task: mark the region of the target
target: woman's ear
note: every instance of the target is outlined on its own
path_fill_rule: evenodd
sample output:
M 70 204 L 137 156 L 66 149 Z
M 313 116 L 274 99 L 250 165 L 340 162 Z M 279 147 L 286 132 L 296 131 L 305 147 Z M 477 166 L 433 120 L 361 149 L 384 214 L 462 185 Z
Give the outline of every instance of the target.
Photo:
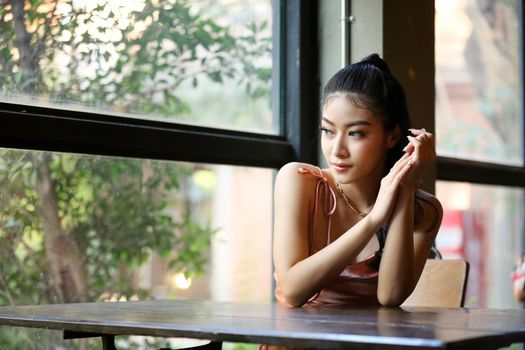
M 394 129 L 388 132 L 387 139 L 387 146 L 388 148 L 392 148 L 396 146 L 400 140 L 401 134 L 401 132 L 398 124 Z

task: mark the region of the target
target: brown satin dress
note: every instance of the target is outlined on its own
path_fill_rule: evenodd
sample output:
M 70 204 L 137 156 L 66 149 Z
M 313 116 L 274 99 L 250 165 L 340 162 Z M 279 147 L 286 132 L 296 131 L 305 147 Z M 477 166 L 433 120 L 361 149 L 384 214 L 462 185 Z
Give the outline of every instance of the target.
M 386 226 L 377 231 L 377 235 L 380 246 L 379 250 L 364 260 L 348 265 L 336 279 L 326 286 L 306 303 L 305 306 L 314 306 L 321 303 L 332 303 L 352 305 L 352 304 L 367 305 L 379 305 L 377 298 L 377 288 L 379 264 L 387 230 Z M 297 173 L 307 176 L 314 176 L 318 179 L 316 187 L 316 194 L 314 206 L 314 214 L 312 222 L 312 227 L 316 227 L 315 219 L 319 205 L 323 204 L 323 213 L 328 218 L 327 237 L 327 245 L 331 243 L 331 217 L 336 208 L 336 197 L 334 192 L 329 185 L 327 179 L 319 168 L 312 170 L 304 168 L 300 168 Z M 275 294 L 278 302 L 287 305 L 284 299 L 276 278 L 276 289 Z M 309 230 L 310 255 L 315 253 L 312 248 L 312 234 L 313 230 Z
M 303 307 L 313 308 L 328 304 L 361 305 L 379 305 L 377 297 L 377 289 L 379 265 L 384 244 L 386 237 L 387 227 L 385 224 L 377 233 L 380 249 L 369 257 L 361 261 L 348 265 L 335 280 L 327 285 L 307 302 Z M 314 176 L 318 179 L 316 187 L 316 194 L 312 222 L 312 229 L 316 224 L 316 218 L 319 206 L 323 205 L 323 214 L 328 218 L 327 237 L 327 245 L 331 243 L 331 217 L 336 208 L 336 198 L 335 193 L 329 185 L 328 181 L 322 172 L 319 168 L 312 170 L 304 168 L 300 168 L 297 173 L 307 176 Z M 276 286 L 275 295 L 278 302 L 283 305 L 289 306 L 285 300 L 279 287 L 277 276 L 274 274 L 276 281 Z M 291 347 L 262 344 L 258 349 L 265 350 L 291 350 Z M 313 230 L 309 229 L 309 234 L 310 256 L 316 252 L 312 249 L 312 238 Z

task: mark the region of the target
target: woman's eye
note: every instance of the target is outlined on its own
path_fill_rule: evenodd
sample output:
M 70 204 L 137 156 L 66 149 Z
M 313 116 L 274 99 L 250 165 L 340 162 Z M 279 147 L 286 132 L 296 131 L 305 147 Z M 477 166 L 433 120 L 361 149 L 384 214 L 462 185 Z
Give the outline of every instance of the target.
M 320 131 L 325 134 L 333 134 L 333 132 L 329 129 L 324 127 L 320 127 Z
M 350 131 L 348 135 L 352 137 L 360 137 L 364 136 L 364 133 L 361 131 Z

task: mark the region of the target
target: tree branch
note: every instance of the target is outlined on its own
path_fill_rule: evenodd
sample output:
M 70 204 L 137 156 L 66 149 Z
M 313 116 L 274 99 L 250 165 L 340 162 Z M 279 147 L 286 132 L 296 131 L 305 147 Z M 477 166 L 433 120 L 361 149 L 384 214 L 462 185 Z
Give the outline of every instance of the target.
M 0 280 L 2 283 L 6 288 L 7 289 L 0 290 L 0 294 L 1 293 L 5 296 L 8 301 L 10 305 L 10 306 L 14 306 L 15 304 L 14 298 L 13 298 L 8 286 L 8 284 L 5 278 L 4 274 L 3 269 L 0 269 Z
M 24 78 L 28 82 L 28 92 L 34 91 L 35 87 L 34 81 L 32 81 L 35 75 L 35 71 L 40 67 L 32 65 L 32 54 L 30 45 L 31 39 L 31 35 L 27 30 L 25 23 L 24 1 L 11 1 L 11 10 L 13 15 L 15 39 L 14 43 L 19 53 L 19 59 L 21 71 Z
M 46 47 L 46 42 L 51 32 L 50 28 L 53 18 L 57 19 L 56 12 L 59 1 L 55 1 L 53 9 L 49 11 L 49 15 L 45 17 L 43 34 L 41 38 L 37 40 L 33 54 L 31 58 L 33 62 L 38 62 L 38 58 L 45 49 Z

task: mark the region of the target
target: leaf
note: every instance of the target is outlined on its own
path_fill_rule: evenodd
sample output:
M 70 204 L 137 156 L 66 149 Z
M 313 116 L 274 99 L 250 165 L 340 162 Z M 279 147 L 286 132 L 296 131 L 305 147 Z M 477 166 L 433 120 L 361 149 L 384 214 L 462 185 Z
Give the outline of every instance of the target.
M 209 78 L 213 81 L 218 83 L 222 83 L 223 82 L 221 72 L 219 71 L 213 71 L 215 72 L 210 72 L 207 74 Z

